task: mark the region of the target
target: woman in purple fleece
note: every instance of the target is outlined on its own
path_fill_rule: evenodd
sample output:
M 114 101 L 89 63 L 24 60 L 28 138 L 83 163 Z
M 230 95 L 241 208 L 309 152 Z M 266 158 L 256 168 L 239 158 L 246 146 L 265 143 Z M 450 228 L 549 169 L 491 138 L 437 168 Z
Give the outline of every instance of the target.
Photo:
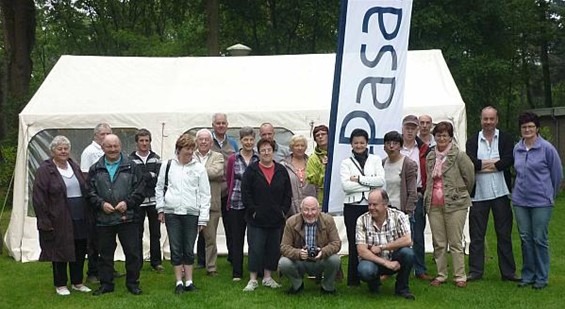
M 548 228 L 556 195 L 559 193 L 562 176 L 562 167 L 559 155 L 554 146 L 539 135 L 540 121 L 538 116 L 531 112 L 523 112 L 518 119 L 522 138 L 516 145 L 514 149 L 514 165 L 516 172 L 516 177 L 512 197 L 513 204 L 521 241 L 523 264 L 521 281 L 517 287 L 525 287 L 532 285 L 532 289 L 542 289 L 547 286 L 550 261 L 548 246 Z

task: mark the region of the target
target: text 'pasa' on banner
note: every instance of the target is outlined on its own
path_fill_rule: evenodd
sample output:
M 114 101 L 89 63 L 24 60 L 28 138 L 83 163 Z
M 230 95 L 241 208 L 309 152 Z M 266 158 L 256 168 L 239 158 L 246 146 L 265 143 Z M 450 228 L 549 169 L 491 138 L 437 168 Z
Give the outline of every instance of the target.
M 339 213 L 343 210 L 344 195 L 341 182 L 340 167 L 343 160 L 351 156 L 351 149 L 349 137 L 353 129 L 360 128 L 366 130 L 369 135 L 369 152 L 374 153 L 382 153 L 382 137 L 388 131 L 397 129 L 401 121 L 403 108 L 407 51 L 410 23 L 412 0 L 377 0 L 373 1 L 361 0 L 351 0 L 342 2 L 338 44 L 330 119 L 329 161 L 326 171 L 325 184 L 324 211 Z

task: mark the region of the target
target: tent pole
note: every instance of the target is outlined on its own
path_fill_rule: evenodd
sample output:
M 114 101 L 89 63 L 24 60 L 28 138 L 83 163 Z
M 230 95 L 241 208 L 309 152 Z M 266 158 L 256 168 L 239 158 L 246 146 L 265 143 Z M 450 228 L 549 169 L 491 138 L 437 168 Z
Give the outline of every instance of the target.
M 3 204 L 2 208 L 0 212 L 0 222 L 2 222 L 2 218 L 7 202 L 9 195 L 10 190 L 11 190 L 14 179 L 15 171 L 15 169 L 14 168 L 9 184 L 8 189 L 7 189 Z M 4 242 L 2 234 L 0 230 L 0 254 L 2 254 L 3 248 L 3 242 Z

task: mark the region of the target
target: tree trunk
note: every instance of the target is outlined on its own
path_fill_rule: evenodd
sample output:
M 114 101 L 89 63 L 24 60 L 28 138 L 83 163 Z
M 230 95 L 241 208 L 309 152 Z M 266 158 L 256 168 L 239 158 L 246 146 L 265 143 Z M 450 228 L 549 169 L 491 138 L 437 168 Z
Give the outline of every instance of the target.
M 553 107 L 552 100 L 552 90 L 550 70 L 548 44 L 547 40 L 544 38 L 541 43 L 541 55 L 540 59 L 542 67 L 542 71 L 544 90 L 544 97 L 545 107 Z
M 542 80 L 544 92 L 544 107 L 552 107 L 552 98 L 550 70 L 549 57 L 549 45 L 548 41 L 551 40 L 551 22 L 549 17 L 550 15 L 548 2 L 544 0 L 538 0 L 539 20 L 539 37 L 540 59 L 542 71 Z
M 23 98 L 28 92 L 30 84 L 32 69 L 32 65 L 31 54 L 35 39 L 35 28 L 36 24 L 35 13 L 35 5 L 33 0 L 0 0 L 0 9 L 2 16 L 2 20 L 4 36 L 4 61 L 2 73 L 2 97 L 0 101 L 0 108 L 3 112 L 0 115 L 0 138 L 4 137 L 6 133 L 6 117 L 11 115 L 6 115 L 5 110 L 8 100 Z
M 207 22 L 207 50 L 209 56 L 220 56 L 219 39 L 219 0 L 206 0 Z

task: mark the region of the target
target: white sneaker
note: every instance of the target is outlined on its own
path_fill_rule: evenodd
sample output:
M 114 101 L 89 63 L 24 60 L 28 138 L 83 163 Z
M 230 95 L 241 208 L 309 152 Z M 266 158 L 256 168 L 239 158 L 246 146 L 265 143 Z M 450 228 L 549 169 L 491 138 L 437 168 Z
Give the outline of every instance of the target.
M 262 285 L 268 287 L 275 289 L 281 287 L 281 285 L 274 280 L 275 279 L 269 278 L 267 279 L 263 279 L 262 281 Z
M 258 283 L 257 280 L 249 280 L 248 284 L 246 286 L 243 290 L 245 292 L 249 292 L 253 291 L 258 287 Z
M 234 282 L 238 282 L 241 281 L 241 278 L 237 277 L 235 277 L 231 280 Z
M 61 296 L 66 296 L 70 295 L 70 292 L 66 286 L 62 286 L 60 287 L 56 287 L 56 293 Z
M 72 289 L 77 291 L 87 293 L 92 291 L 92 290 L 83 284 L 75 285 L 74 284 L 70 287 L 72 287 Z

